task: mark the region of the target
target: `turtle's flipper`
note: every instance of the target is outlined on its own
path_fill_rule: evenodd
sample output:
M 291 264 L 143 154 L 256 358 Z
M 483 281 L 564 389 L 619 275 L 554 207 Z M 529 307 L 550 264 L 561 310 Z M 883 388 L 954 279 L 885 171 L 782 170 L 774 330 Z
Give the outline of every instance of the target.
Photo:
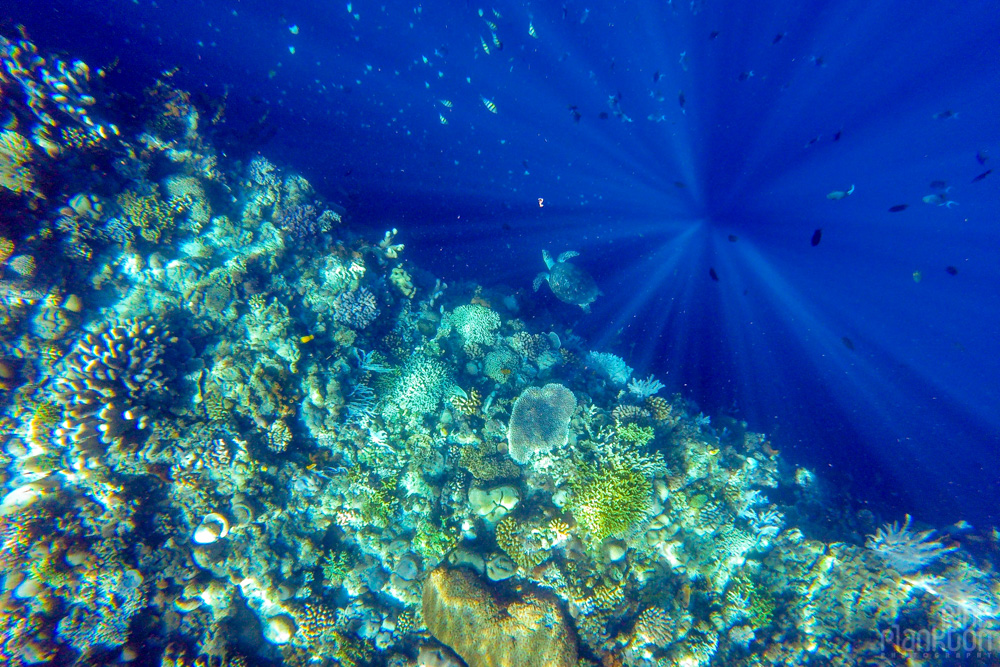
M 576 251 L 565 251 L 559 255 L 557 261 L 561 263 L 566 261 L 569 259 L 579 256 L 579 253 Z
M 533 289 L 536 293 L 538 291 L 544 281 L 545 282 L 549 277 L 549 274 L 546 272 L 541 272 L 534 278 L 533 283 Z

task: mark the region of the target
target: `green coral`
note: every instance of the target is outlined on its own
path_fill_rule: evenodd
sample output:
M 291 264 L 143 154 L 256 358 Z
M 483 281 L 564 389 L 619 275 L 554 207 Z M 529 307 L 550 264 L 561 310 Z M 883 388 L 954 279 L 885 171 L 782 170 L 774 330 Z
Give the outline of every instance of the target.
M 155 243 L 161 240 L 168 240 L 170 231 L 174 225 L 173 212 L 171 207 L 154 194 L 142 195 L 132 191 L 126 191 L 117 196 L 117 202 L 122 211 L 123 216 L 132 226 L 138 230 L 141 237 L 147 241 Z
M 387 527 L 398 501 L 394 494 L 398 481 L 397 477 L 393 476 L 382 480 L 379 488 L 367 488 L 367 497 L 361 509 L 362 517 L 368 522 L 381 527 Z
M 632 465 L 627 461 L 620 460 L 611 462 L 601 467 L 584 463 L 580 464 L 570 483 L 572 494 L 569 504 L 569 509 L 579 525 L 583 528 L 589 538 L 590 546 L 597 546 L 608 536 L 623 536 L 647 516 L 651 508 L 652 484 L 639 467 Z
M 652 426 L 639 427 L 634 421 L 617 428 L 617 434 L 618 438 L 626 442 L 632 443 L 640 447 L 652 440 L 654 436 L 654 430 Z
M 776 607 L 775 599 L 767 590 L 760 587 L 749 577 L 744 574 L 734 578 L 732 586 L 726 597 L 732 603 L 736 603 L 744 607 L 749 617 L 750 623 L 754 629 L 765 628 L 771 624 Z
M 323 578 L 333 586 L 339 586 L 350 572 L 353 567 L 353 559 L 349 553 L 345 551 L 330 551 L 324 560 L 322 566 Z
M 460 534 L 458 530 L 448 526 L 442 517 L 438 525 L 430 521 L 419 523 L 413 541 L 414 550 L 428 563 L 436 564 L 442 560 L 447 553 L 457 545 Z

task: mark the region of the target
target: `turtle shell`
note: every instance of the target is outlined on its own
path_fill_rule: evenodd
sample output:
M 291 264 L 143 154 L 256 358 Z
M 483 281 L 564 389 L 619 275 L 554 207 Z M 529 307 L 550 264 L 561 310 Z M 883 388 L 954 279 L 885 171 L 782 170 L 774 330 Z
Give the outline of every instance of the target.
M 582 306 L 592 303 L 600 293 L 595 281 L 587 272 L 568 262 L 561 262 L 556 264 L 551 268 L 548 282 L 552 291 L 556 297 L 567 303 Z

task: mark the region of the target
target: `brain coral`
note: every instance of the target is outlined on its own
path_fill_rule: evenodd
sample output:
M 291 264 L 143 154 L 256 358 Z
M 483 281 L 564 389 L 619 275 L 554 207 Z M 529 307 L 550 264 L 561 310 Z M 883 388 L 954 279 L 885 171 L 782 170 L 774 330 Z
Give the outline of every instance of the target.
M 555 601 L 540 594 L 529 593 L 512 600 L 496 599 L 490 589 L 468 570 L 439 568 L 431 573 L 424 584 L 422 606 L 425 623 L 434 637 L 451 648 L 471 667 L 574 667 L 577 663 L 577 649 L 573 631 L 565 615 Z
M 559 383 L 550 383 L 541 388 L 530 387 L 523 392 L 514 403 L 508 428 L 509 455 L 519 463 L 525 463 L 534 456 L 565 445 L 568 441 L 568 428 L 570 419 L 576 406 L 576 399 L 571 391 Z

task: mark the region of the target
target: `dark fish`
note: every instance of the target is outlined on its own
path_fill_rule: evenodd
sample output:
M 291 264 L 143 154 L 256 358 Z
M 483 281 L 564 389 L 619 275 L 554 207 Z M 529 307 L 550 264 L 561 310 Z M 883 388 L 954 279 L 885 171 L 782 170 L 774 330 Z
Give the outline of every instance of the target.
M 935 180 L 930 183 L 929 187 L 933 189 L 946 189 L 947 185 L 946 181 L 942 180 Z
M 753 77 L 753 72 L 751 71 L 744 71 L 739 74 L 738 79 L 740 81 L 744 81 L 748 80 L 752 75 Z
M 992 173 L 992 169 L 989 169 L 984 172 L 980 174 L 973 178 L 971 182 L 975 183 L 982 180 Z
M 682 110 L 683 110 L 686 102 L 686 99 L 683 91 L 679 91 L 678 98 L 679 104 Z
M 738 236 L 734 234 L 730 234 L 729 236 L 728 234 L 728 240 L 731 242 L 737 242 L 738 240 Z
M 603 120 L 605 120 L 609 118 L 609 113 L 603 111 L 599 113 L 599 118 Z
M 816 229 L 813 234 L 811 238 L 811 246 L 815 247 L 820 243 L 822 235 L 822 229 Z
M 786 33 L 779 33 L 774 37 L 772 41 L 772 45 L 775 45 L 779 43 L 784 38 Z
M 812 145 L 816 143 L 820 140 L 820 136 L 816 136 L 816 137 L 810 139 L 805 146 L 805 148 L 807 148 Z
M 579 111 L 577 105 L 570 105 L 568 108 L 572 116 L 575 123 L 579 123 L 580 119 L 581 119 L 582 115 Z
M 888 208 L 889 212 L 900 212 L 906 209 L 909 206 L 906 204 L 898 204 L 900 205 L 895 205 Z
M 988 154 L 984 151 L 977 151 L 976 158 L 980 165 L 984 165 L 989 158 Z
M 945 271 L 950 275 L 954 276 L 958 274 L 958 269 L 954 266 L 949 265 L 945 267 Z
M 839 141 L 841 137 L 842 133 L 841 131 L 837 131 L 833 136 L 833 141 Z
M 853 351 L 855 348 L 853 341 L 845 336 L 841 338 L 842 342 L 847 349 Z
M 686 184 L 680 181 L 674 181 L 675 188 L 676 187 L 680 189 L 684 189 L 686 188 Z
M 713 40 L 720 34 L 719 31 L 715 30 L 709 34 L 709 40 Z
M 719 280 L 719 277 L 714 267 L 710 267 L 709 274 L 712 280 L 716 282 L 720 281 Z
M 655 83 L 659 81 L 661 77 L 660 71 L 658 69 L 653 75 L 653 82 Z
M 821 67 L 825 65 L 825 62 L 824 57 L 820 56 L 818 57 L 814 57 L 813 60 L 815 64 L 817 67 Z
M 958 113 L 950 109 L 944 111 L 933 114 L 933 118 L 939 120 L 956 118 L 958 117 Z

